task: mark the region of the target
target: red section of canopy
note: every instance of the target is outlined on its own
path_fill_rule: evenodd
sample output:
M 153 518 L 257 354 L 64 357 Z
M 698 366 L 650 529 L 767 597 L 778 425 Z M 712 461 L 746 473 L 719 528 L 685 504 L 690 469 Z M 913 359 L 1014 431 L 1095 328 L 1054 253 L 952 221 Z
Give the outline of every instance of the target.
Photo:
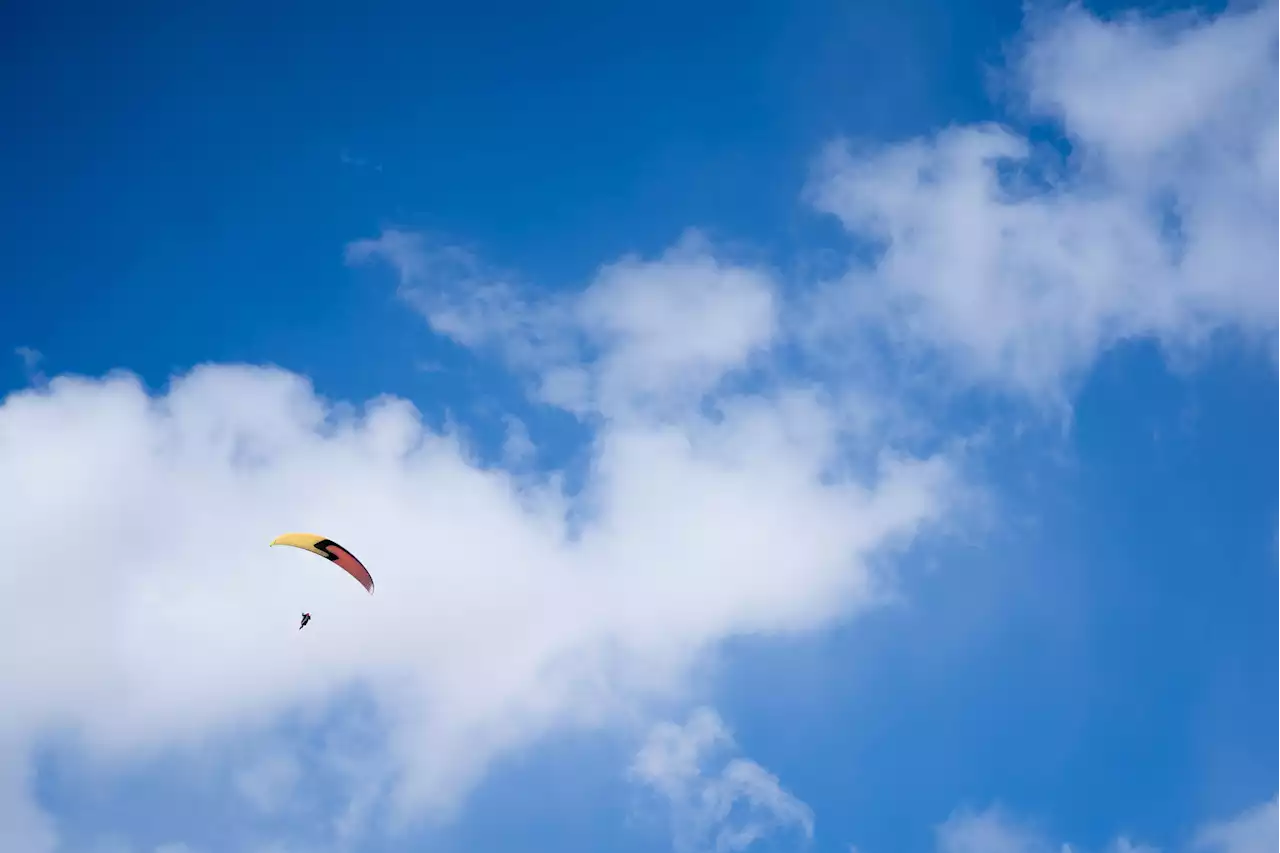
M 326 548 L 335 558 L 336 563 L 360 583 L 371 593 L 374 591 L 374 583 L 370 573 L 357 558 L 344 548 L 336 543 L 331 543 Z

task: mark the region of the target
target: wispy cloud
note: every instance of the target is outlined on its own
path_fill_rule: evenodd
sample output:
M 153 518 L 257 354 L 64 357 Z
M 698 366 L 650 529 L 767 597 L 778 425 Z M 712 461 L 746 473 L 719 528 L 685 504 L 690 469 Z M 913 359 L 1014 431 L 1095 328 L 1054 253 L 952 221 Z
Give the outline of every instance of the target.
M 657 259 L 625 258 L 601 268 L 592 283 L 578 295 L 540 291 L 485 267 L 471 252 L 455 246 L 432 247 L 423 235 L 389 229 L 376 238 L 354 242 L 348 249 L 349 263 L 381 260 L 396 271 L 402 296 L 422 312 L 434 331 L 470 348 L 495 351 L 513 369 L 534 376 L 539 398 L 574 411 L 616 414 L 638 406 L 699 400 L 726 376 L 768 353 L 779 331 L 777 286 L 769 271 L 721 262 L 710 243 L 693 231 Z
M 1280 813 L 1277 796 L 1229 819 L 1212 823 L 1202 828 L 1195 838 L 1194 849 L 1207 853 L 1269 853 L 1280 847 Z
M 937 853 L 1086 853 L 1068 843 L 1053 842 L 1038 828 L 1028 823 L 1019 821 L 997 806 L 980 812 L 965 810 L 956 812 L 936 830 Z M 1156 847 L 1134 842 L 1125 837 L 1118 837 L 1110 842 L 1102 853 L 1161 853 Z
M 43 371 L 38 368 L 43 359 L 43 354 L 37 350 L 24 346 L 20 346 L 15 349 L 15 353 L 21 361 L 28 381 L 33 385 L 41 385 L 48 381 Z
M 1002 810 L 994 807 L 985 811 L 977 812 L 967 810 L 959 811 L 937 828 L 936 837 L 938 853 L 1053 853 L 1060 848 L 1046 840 L 1035 828 L 1016 821 Z M 1069 853 L 1064 848 L 1061 853 Z
M 731 757 L 737 750 L 736 743 L 718 715 L 708 708 L 699 708 L 683 725 L 669 722 L 656 725 L 633 761 L 630 772 L 635 780 L 657 793 L 670 807 L 675 843 L 679 850 L 713 849 L 727 853 L 744 850 L 763 838 L 778 832 L 795 832 L 807 840 L 813 837 L 814 819 L 810 808 L 782 787 L 777 777 L 756 763 L 744 757 Z
M 938 827 L 936 832 L 938 853 L 1089 853 L 1085 849 L 1070 843 L 1052 841 L 1043 830 L 1029 823 L 1018 820 L 998 806 L 981 811 L 959 810 Z M 1188 853 L 1262 853 L 1275 850 L 1280 840 L 1277 818 L 1277 799 L 1272 799 L 1228 819 L 1202 826 L 1188 842 L 1173 845 L 1167 850 Z M 1120 835 L 1106 846 L 1104 853 L 1160 853 L 1160 848 Z
M 356 169 L 364 169 L 369 168 L 377 172 L 383 172 L 383 164 L 371 162 L 368 158 L 357 155 L 344 148 L 340 153 L 339 158 L 341 163 Z

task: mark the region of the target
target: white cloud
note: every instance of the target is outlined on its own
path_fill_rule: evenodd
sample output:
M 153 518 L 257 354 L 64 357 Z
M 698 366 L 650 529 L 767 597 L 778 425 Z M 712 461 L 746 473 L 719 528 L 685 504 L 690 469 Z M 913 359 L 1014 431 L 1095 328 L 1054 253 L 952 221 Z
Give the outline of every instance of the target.
M 766 271 L 720 262 L 705 239 L 693 231 L 656 261 L 631 256 L 601 268 L 594 282 L 581 294 L 546 294 L 517 286 L 495 271 L 489 271 L 469 252 L 457 247 L 431 247 L 422 236 L 389 229 L 377 238 L 354 242 L 347 253 L 353 264 L 379 258 L 397 271 L 402 296 L 421 311 L 435 331 L 471 348 L 496 348 L 512 367 L 537 375 L 541 398 L 576 412 L 598 411 L 613 417 L 641 407 L 689 405 L 714 388 L 727 374 L 748 367 L 771 346 L 778 331 L 778 307 L 774 282 Z
M 962 810 L 955 813 L 936 829 L 936 848 L 939 853 L 1085 853 L 1071 844 L 1052 842 L 1039 828 L 1013 817 L 996 806 L 983 811 Z M 1122 836 L 1110 842 L 1105 849 L 1105 853 L 1159 853 L 1158 849 L 1144 844 L 1137 844 Z
M 817 208 L 835 214 L 853 234 L 875 241 L 883 249 L 871 264 L 859 264 L 822 302 L 824 312 L 810 331 L 826 345 L 849 334 L 849 323 L 887 326 L 899 352 L 941 353 L 954 376 L 1054 398 L 1108 346 L 1127 338 L 1153 336 L 1174 349 L 1198 344 L 1209 333 L 1227 326 L 1273 337 L 1277 320 L 1277 89 L 1275 4 L 1206 21 L 1187 17 L 1102 22 L 1075 5 L 1036 17 L 1014 70 L 1013 84 L 1033 111 L 1059 122 L 1075 148 L 1068 164 L 1011 129 L 990 125 L 951 127 L 932 138 L 876 148 L 830 147 L 808 192 Z
M 807 839 L 812 838 L 814 821 L 810 807 L 782 788 L 777 778 L 755 762 L 739 757 L 731 758 L 716 771 L 708 772 L 708 765 L 719 763 L 715 760 L 738 749 L 733 738 L 716 712 L 702 707 L 693 712 L 684 725 L 667 722 L 654 726 L 632 764 L 631 777 L 659 794 L 670 806 L 676 847 L 683 850 L 713 849 L 727 852 L 745 850 L 759 840 L 778 831 L 797 831 Z
M 1030 106 L 1042 113 L 1060 118 L 1069 132 L 1111 164 L 1119 162 L 1139 170 L 1142 181 L 1161 170 L 1185 180 L 1205 177 L 1187 174 L 1185 157 L 1210 157 L 1219 169 L 1243 154 L 1276 154 L 1252 149 L 1256 134 L 1274 127 L 1276 82 L 1267 70 L 1275 64 L 1276 4 L 1265 2 L 1239 5 L 1234 11 L 1211 18 L 1196 10 L 1183 10 L 1157 18 L 1130 12 L 1106 22 L 1076 4 L 1032 16 L 1018 67 Z M 1241 150 L 1215 150 L 1212 143 L 1232 140 L 1246 143 Z
M 397 229 L 385 229 L 378 237 L 354 241 L 346 249 L 347 264 L 358 266 L 379 261 L 396 272 L 400 297 L 422 314 L 434 331 L 466 347 L 483 348 L 497 347 L 514 365 L 534 369 L 552 360 L 572 359 L 574 340 L 565 337 L 571 332 L 571 317 L 561 300 L 533 295 L 511 275 L 488 266 L 468 248 L 429 241 L 423 234 Z
M 1277 796 L 1269 801 L 1254 807 L 1228 820 L 1207 825 L 1196 835 L 1194 848 L 1205 853 L 1270 853 L 1280 847 L 1280 813 Z
M 456 436 L 426 431 L 408 403 L 376 400 L 361 418 L 327 409 L 302 379 L 280 370 L 208 366 L 176 380 L 166 394 L 152 398 L 127 374 L 99 381 L 58 376 L 46 388 L 13 395 L 0 408 L 0 465 L 9 481 L 0 527 L 8 548 L 0 599 L 0 693 L 19 698 L 0 720 L 0 736 L 28 745 L 38 738 L 73 732 L 94 756 L 124 757 L 266 728 L 288 709 L 320 705 L 352 686 L 370 691 L 386 730 L 384 777 L 404 813 L 450 810 L 484 772 L 491 758 L 558 725 L 606 721 L 613 708 L 680 687 L 685 667 L 725 636 L 762 631 L 808 630 L 866 605 L 874 585 L 866 560 L 884 547 L 907 540 L 946 510 L 950 470 L 946 460 L 886 456 L 877 476 L 862 481 L 830 476 L 832 415 L 805 392 L 722 398 L 716 416 L 689 413 L 677 420 L 628 419 L 598 432 L 587 488 L 577 499 L 471 463 Z M 324 561 L 265 547 L 275 534 L 294 529 L 322 531 L 355 550 L 376 573 L 379 592 L 370 599 Z M 565 510 L 580 509 L 581 530 L 570 536 Z M 301 608 L 316 615 L 307 632 L 295 630 Z
M 576 314 L 582 330 L 607 353 L 596 368 L 595 384 L 602 409 L 614 412 L 637 401 L 674 396 L 695 400 L 713 387 L 730 371 L 742 368 L 771 344 L 777 328 L 774 286 L 769 276 L 760 271 L 718 263 L 695 234 L 655 263 L 630 258 L 607 267 L 578 303 Z
M 421 234 L 395 229 L 386 229 L 379 238 L 355 241 L 347 247 L 345 255 L 348 264 L 362 264 L 374 259 L 382 259 L 396 270 L 402 287 L 425 276 L 430 268 L 430 258 L 427 253 L 425 239 Z M 451 252 L 449 257 L 457 258 L 466 266 L 470 261 L 470 255 Z
M 983 811 L 959 810 L 936 829 L 937 853 L 1085 853 L 1073 844 L 1051 842 L 1043 831 L 1027 823 L 1019 821 L 997 806 Z M 1169 849 L 1213 853 L 1268 853 L 1275 850 L 1280 839 L 1277 820 L 1277 801 L 1274 797 L 1267 802 L 1249 809 L 1225 821 L 1207 824 L 1199 829 L 1189 843 L 1175 845 Z M 1105 853 L 1159 853 L 1159 848 L 1120 835 L 1107 845 Z
M 1053 853 L 1055 847 L 1044 839 L 1037 830 L 1014 820 L 1000 809 L 994 808 L 979 812 L 964 810 L 956 812 L 936 829 L 937 853 Z

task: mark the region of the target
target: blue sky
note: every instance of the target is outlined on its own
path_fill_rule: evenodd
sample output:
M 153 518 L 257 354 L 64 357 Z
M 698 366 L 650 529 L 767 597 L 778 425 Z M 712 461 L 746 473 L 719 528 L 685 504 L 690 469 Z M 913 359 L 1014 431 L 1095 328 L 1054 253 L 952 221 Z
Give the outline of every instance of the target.
M 0 100 L 16 131 L 0 139 L 3 390 L 0 469 L 15 472 L 5 508 L 0 640 L 19 653 L 0 658 L 0 693 L 19 697 L 15 719 L 0 725 L 0 847 L 51 853 L 394 850 L 787 850 L 970 853 L 1147 849 L 1249 853 L 1276 845 L 1276 328 L 1276 7 L 1082 7 L 912 0 L 902 3 L 509 4 L 279 10 L 230 2 L 213 11 L 22 4 L 7 11 Z M 380 583 L 373 600 L 308 564 L 260 547 L 285 529 L 317 529 L 363 554 Z

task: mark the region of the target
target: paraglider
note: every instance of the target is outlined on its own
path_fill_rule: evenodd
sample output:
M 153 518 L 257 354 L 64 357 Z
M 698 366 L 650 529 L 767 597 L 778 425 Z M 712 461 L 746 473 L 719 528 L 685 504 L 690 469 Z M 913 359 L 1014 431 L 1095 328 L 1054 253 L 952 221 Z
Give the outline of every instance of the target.
M 300 533 L 291 533 L 279 536 L 271 542 L 271 546 L 285 545 L 309 551 L 324 557 L 342 568 L 365 588 L 371 595 L 374 591 L 374 583 L 371 575 L 361 562 L 346 549 L 329 539 L 314 534 Z M 303 612 L 298 631 L 304 629 L 312 618 L 310 612 Z
M 271 546 L 286 545 L 315 553 L 337 564 L 362 585 L 371 595 L 374 591 L 374 583 L 371 575 L 362 563 L 346 549 L 329 539 L 314 534 L 302 533 L 290 533 L 279 536 L 271 542 Z

